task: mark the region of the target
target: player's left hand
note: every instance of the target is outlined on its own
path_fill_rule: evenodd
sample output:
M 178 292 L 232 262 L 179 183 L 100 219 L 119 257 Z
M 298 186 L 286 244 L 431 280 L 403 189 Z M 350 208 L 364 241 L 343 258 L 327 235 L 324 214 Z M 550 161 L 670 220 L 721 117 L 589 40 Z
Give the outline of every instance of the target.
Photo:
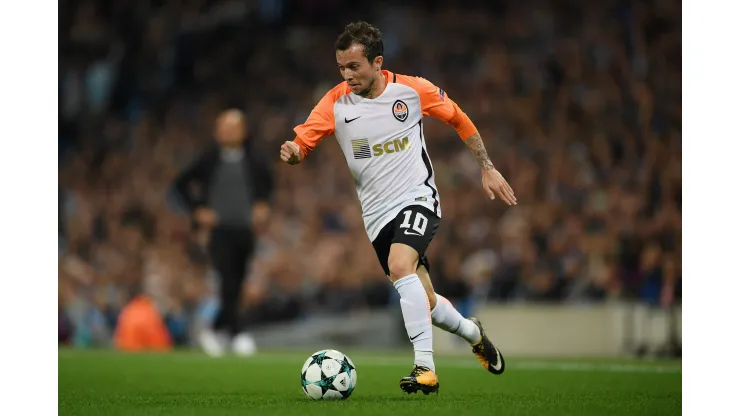
M 509 205 L 517 205 L 517 200 L 511 187 L 498 170 L 494 168 L 482 171 L 482 185 L 491 200 L 493 200 L 498 196 Z

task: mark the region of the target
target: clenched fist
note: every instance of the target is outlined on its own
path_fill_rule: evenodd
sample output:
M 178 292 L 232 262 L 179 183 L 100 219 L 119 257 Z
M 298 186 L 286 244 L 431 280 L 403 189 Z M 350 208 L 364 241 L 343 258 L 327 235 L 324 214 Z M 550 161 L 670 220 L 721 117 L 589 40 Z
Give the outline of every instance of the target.
M 295 142 L 291 141 L 286 141 L 281 147 L 281 153 L 280 151 L 281 160 L 289 164 L 294 165 L 300 162 L 301 158 L 301 151 L 299 146 Z

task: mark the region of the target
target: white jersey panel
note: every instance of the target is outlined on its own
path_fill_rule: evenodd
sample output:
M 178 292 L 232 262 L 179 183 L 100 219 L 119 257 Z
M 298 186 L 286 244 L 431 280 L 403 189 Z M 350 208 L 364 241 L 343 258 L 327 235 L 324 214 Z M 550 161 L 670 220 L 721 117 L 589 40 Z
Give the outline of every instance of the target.
M 366 99 L 351 93 L 343 96 L 334 103 L 335 135 L 344 154 L 355 183 L 363 214 L 364 223 L 369 239 L 373 241 L 381 229 L 405 207 L 413 204 L 425 206 L 441 217 L 441 209 L 432 167 L 423 138 L 422 125 L 422 109 L 419 95 L 413 88 L 401 84 L 389 82 L 382 94 L 374 99 Z

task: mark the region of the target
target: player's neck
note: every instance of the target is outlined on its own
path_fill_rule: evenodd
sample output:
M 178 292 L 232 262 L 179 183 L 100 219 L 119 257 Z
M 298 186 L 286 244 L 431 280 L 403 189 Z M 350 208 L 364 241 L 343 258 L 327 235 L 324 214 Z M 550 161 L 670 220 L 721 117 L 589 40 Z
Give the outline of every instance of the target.
M 381 95 L 386 87 L 386 80 L 385 76 L 382 72 L 378 72 L 378 73 L 375 77 L 374 85 L 369 95 L 364 98 L 372 99 L 376 98 Z

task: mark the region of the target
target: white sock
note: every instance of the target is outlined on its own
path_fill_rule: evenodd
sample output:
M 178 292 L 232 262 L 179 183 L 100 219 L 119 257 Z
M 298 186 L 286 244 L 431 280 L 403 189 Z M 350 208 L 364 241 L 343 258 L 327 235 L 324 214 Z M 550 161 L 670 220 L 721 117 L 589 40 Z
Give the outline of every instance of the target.
M 481 335 L 478 326 L 468 319 L 464 318 L 445 297 L 435 293 L 437 300 L 435 308 L 431 312 L 432 323 L 436 326 L 446 331 L 460 336 L 472 345 L 481 340 Z
M 429 302 L 424 288 L 417 274 L 412 274 L 395 281 L 394 286 L 400 294 L 400 302 L 403 316 L 408 336 L 414 347 L 415 357 L 414 365 L 427 367 L 434 371 L 432 332 L 432 325 Z

